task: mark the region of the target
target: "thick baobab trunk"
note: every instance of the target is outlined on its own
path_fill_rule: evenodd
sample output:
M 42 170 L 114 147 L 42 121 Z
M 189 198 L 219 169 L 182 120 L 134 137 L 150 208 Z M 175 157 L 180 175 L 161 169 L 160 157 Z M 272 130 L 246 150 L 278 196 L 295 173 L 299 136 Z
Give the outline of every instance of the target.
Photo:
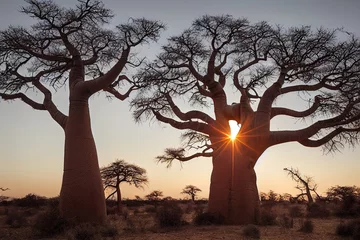
M 121 195 L 121 191 L 118 185 L 116 190 L 117 196 L 117 212 L 120 216 L 122 213 L 122 208 Z
M 223 216 L 226 224 L 251 224 L 258 223 L 259 217 L 259 206 L 260 202 L 256 182 L 256 175 L 254 169 L 256 159 L 253 159 L 243 151 L 239 150 L 234 143 L 229 142 L 213 155 L 213 169 L 211 179 L 209 202 L 209 212 L 215 214 L 219 214 Z
M 100 174 L 97 153 L 95 144 L 91 129 L 88 101 L 87 100 L 70 100 L 69 116 L 65 130 L 65 153 L 63 179 L 60 196 L 60 209 L 62 216 L 69 220 L 73 220 L 83 222 L 103 223 L 106 216 L 106 211 L 105 198 Z

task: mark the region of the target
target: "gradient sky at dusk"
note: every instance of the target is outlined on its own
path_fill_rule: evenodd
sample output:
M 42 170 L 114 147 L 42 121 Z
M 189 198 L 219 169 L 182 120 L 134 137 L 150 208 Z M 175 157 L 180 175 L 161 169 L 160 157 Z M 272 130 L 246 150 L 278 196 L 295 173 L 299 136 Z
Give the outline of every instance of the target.
M 199 197 L 208 197 L 211 169 L 211 159 L 198 158 L 183 164 L 176 163 L 168 170 L 165 165 L 157 164 L 153 159 L 167 147 L 175 147 L 180 145 L 180 131 L 160 123 L 147 121 L 141 124 L 134 123 L 129 106 L 129 99 L 122 102 L 116 100 L 108 101 L 103 93 L 93 96 L 90 100 L 92 127 L 98 153 L 100 166 L 104 166 L 117 159 L 124 159 L 145 168 L 148 172 L 149 184 L 144 190 L 138 190 L 133 187 L 123 186 L 123 196 L 132 198 L 136 195 L 143 196 L 153 190 L 162 190 L 165 196 L 181 197 L 180 192 L 185 185 L 192 184 L 203 190 Z M 184 29 L 188 28 L 193 20 L 205 14 L 230 14 L 236 17 L 247 17 L 251 22 L 268 21 L 272 24 L 279 24 L 285 27 L 307 25 L 311 25 L 315 28 L 322 26 L 330 28 L 342 27 L 360 37 L 360 1 L 354 0 L 286 0 L 220 0 L 185 0 L 181 1 L 165 0 L 135 0 L 129 1 L 103 0 L 106 6 L 114 11 L 116 16 L 111 23 L 115 25 L 126 21 L 131 17 L 144 17 L 162 21 L 168 26 L 159 43 L 144 47 L 142 53 L 151 59 L 157 54 L 161 43 L 165 43 L 168 36 L 181 33 Z M 47 112 L 36 111 L 21 101 L 5 102 L 0 99 L 0 187 L 7 187 L 11 189 L 6 195 L 20 197 L 28 193 L 34 193 L 50 197 L 59 194 L 62 179 L 64 135 L 62 130 L 51 118 Z M 322 148 L 308 149 L 294 142 L 270 148 L 263 154 L 255 167 L 259 191 L 267 192 L 271 189 L 280 193 L 296 193 L 295 185 L 282 169 L 286 167 L 295 167 L 308 176 L 312 176 L 319 186 L 319 193 L 323 193 L 328 187 L 336 185 L 360 185 L 360 149 L 345 148 L 341 153 L 323 155 Z M 31 19 L 17 11 L 26 3 L 21 0 L 0 0 L 0 30 L 6 29 L 10 25 L 29 25 Z M 277 118 L 271 129 L 295 129 L 305 126 L 304 122 L 283 118 Z M 55 103 L 64 113 L 68 112 L 68 89 L 62 88 L 54 96 Z M 276 104 L 283 106 L 293 106 L 294 109 L 301 110 L 305 107 L 297 98 L 281 98 Z M 73 0 L 57 0 L 56 2 L 66 7 L 75 4 Z M 32 93 L 31 97 L 36 100 L 41 100 L 41 94 Z

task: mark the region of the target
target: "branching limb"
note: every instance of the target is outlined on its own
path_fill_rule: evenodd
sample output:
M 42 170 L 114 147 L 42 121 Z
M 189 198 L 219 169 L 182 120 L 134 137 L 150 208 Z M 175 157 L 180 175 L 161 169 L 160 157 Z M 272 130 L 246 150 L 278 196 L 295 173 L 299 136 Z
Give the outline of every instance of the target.
M 65 130 L 66 125 L 68 117 L 64 114 L 57 108 L 52 100 L 52 93 L 39 81 L 35 81 L 34 80 L 33 85 L 43 93 L 44 97 L 43 105 L 45 108 L 50 114 L 53 119 Z
M 181 148 L 168 148 L 166 149 L 165 150 L 165 154 L 160 156 L 157 156 L 156 158 L 157 162 L 164 163 L 166 163 L 168 168 L 172 166 L 173 161 L 176 160 L 181 162 L 185 162 L 198 157 L 212 157 L 212 153 L 204 153 L 206 152 L 196 153 L 189 156 L 185 156 L 185 149 Z
M 184 129 L 190 129 L 196 131 L 201 132 L 205 134 L 209 134 L 210 132 L 209 126 L 207 124 L 196 121 L 194 121 L 180 122 L 170 118 L 164 116 L 158 112 L 153 110 L 153 113 L 157 119 L 158 120 L 164 123 L 166 123 L 176 128 L 181 130 Z
M 205 113 L 200 111 L 193 110 L 185 113 L 181 111 L 177 105 L 176 105 L 172 99 L 172 98 L 169 93 L 166 93 L 165 96 L 172 110 L 175 114 L 177 117 L 183 121 L 190 121 L 193 119 L 199 119 L 207 123 L 213 123 L 215 120 Z
M 272 108 L 271 113 L 271 119 L 276 116 L 281 115 L 285 115 L 287 116 L 301 118 L 306 117 L 312 114 L 317 110 L 320 105 L 320 99 L 319 97 L 315 97 L 315 100 L 312 106 L 308 109 L 304 111 L 296 111 L 291 109 L 285 108 L 276 107 Z
M 45 106 L 42 104 L 36 102 L 32 100 L 24 94 L 22 93 L 10 94 L 0 93 L 0 96 L 5 100 L 10 100 L 19 99 L 26 103 L 34 109 L 39 110 L 46 110 Z

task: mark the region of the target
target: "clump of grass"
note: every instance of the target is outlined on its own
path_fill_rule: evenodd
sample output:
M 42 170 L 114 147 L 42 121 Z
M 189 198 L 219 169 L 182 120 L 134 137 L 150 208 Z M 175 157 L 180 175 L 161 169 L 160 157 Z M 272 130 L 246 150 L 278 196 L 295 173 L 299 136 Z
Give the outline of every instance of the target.
M 275 224 L 277 223 L 276 221 L 277 215 L 271 209 L 263 208 L 260 212 L 260 225 L 265 226 L 277 225 Z
M 337 225 L 336 230 L 336 234 L 340 236 L 347 237 L 353 236 L 351 237 L 355 240 L 360 239 L 360 219 L 356 220 L 353 220 L 346 223 L 347 222 L 342 222 Z
M 314 225 L 312 221 L 308 219 L 304 221 L 301 224 L 299 231 L 301 232 L 308 233 L 312 233 L 314 228 Z
M 83 223 L 76 226 L 68 232 L 68 239 L 71 240 L 99 240 L 102 238 L 101 237 L 98 230 L 96 226 L 88 223 Z
M 314 204 L 309 205 L 307 209 L 308 210 L 307 217 L 314 218 L 328 218 L 330 216 L 330 212 L 324 205 L 316 203 L 312 203 Z
M 284 214 L 279 218 L 278 223 L 280 224 L 278 225 L 284 228 L 293 228 L 293 218 L 290 217 Z
M 260 231 L 257 226 L 251 224 L 246 226 L 245 226 L 242 232 L 242 234 L 243 236 L 255 239 L 260 239 Z
M 289 213 L 290 217 L 294 218 L 303 217 L 304 215 L 304 214 L 300 206 L 293 206 L 289 209 Z
M 35 233 L 36 234 L 42 236 L 52 236 L 63 233 L 68 226 L 69 224 L 65 219 L 60 216 L 60 212 L 58 208 L 56 207 L 49 207 L 45 212 L 41 214 L 35 219 L 35 223 L 32 228 Z
M 100 231 L 101 236 L 105 238 L 113 238 L 119 235 L 119 233 L 118 229 L 115 225 L 111 224 L 107 224 L 101 228 Z
M 27 222 L 27 220 L 24 213 L 20 212 L 16 210 L 11 210 L 13 211 L 8 211 L 5 218 L 5 223 L 11 227 L 14 228 L 19 228 L 24 226 Z
M 214 214 L 207 212 L 197 212 L 197 213 L 194 218 L 193 221 L 195 224 L 196 225 L 219 225 L 224 224 L 224 217 L 218 214 Z
M 148 213 L 156 213 L 157 209 L 155 206 L 149 206 L 145 208 L 145 212 Z
M 179 205 L 173 202 L 169 202 L 158 208 L 156 214 L 156 218 L 158 221 L 160 227 L 177 227 L 181 226 L 182 222 L 182 218 L 183 212 Z

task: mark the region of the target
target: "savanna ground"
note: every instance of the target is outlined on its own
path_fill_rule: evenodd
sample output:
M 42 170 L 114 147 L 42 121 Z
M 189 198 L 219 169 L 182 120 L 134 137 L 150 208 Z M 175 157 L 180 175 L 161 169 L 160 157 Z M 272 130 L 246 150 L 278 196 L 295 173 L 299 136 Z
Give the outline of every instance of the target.
M 85 224 L 77 225 L 65 222 L 59 217 L 56 198 L 54 202 L 48 200 L 39 204 L 28 204 L 10 203 L 0 206 L 0 239 L 125 239 L 144 239 L 148 240 L 155 239 L 163 240 L 172 239 L 189 239 L 193 240 L 208 239 L 260 239 L 281 239 L 359 239 L 355 232 L 352 237 L 345 238 L 336 234 L 340 224 L 346 224 L 350 222 L 358 221 L 356 231 L 360 230 L 359 218 L 341 218 L 334 216 L 333 212 L 340 206 L 330 203 L 317 204 L 311 211 L 307 210 L 306 204 L 290 203 L 266 203 L 261 205 L 261 224 L 257 226 L 228 226 L 215 224 L 207 225 L 211 222 L 218 222 L 222 220 L 212 218 L 203 213 L 206 209 L 206 202 L 201 201 L 194 203 L 183 201 L 168 201 L 154 202 L 128 201 L 121 216 L 115 214 L 116 210 L 114 203 L 108 203 L 108 212 L 107 223 L 102 227 Z M 346 227 L 342 230 L 347 231 Z

